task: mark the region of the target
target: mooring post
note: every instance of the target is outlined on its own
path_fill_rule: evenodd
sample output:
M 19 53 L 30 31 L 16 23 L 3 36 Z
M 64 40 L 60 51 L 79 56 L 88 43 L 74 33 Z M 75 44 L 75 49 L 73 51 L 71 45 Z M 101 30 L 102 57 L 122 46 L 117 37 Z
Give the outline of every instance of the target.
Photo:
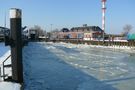
M 11 53 L 12 69 L 12 77 L 13 81 L 17 82 L 18 83 L 23 83 L 23 72 L 22 57 L 22 36 L 21 32 L 22 34 L 22 30 L 21 15 L 21 11 L 20 9 L 12 8 L 10 10 L 10 21 L 11 37 Z

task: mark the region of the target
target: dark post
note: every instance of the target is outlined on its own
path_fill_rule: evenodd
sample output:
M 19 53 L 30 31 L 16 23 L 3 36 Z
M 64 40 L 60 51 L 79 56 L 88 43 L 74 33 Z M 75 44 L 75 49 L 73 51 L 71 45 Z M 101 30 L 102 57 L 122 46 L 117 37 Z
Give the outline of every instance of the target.
M 11 52 L 12 68 L 12 78 L 15 82 L 19 83 L 23 83 L 23 72 L 22 57 L 22 38 L 21 31 L 22 33 L 21 26 L 22 28 L 21 23 L 21 11 L 20 9 L 12 8 L 10 10 L 10 21 L 11 37 Z

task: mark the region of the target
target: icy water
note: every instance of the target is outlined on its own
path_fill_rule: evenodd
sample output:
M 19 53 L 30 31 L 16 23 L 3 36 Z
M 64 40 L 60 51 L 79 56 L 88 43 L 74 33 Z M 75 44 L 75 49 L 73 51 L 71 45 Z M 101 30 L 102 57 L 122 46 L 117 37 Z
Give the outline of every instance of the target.
M 29 43 L 29 45 L 25 47 L 23 51 L 24 55 L 23 54 L 24 62 L 24 70 L 25 90 L 135 90 L 135 54 L 131 51 L 117 50 L 101 48 L 93 48 L 87 45 L 78 45 L 59 43 Z
M 5 44 L 4 43 L 0 43 L 0 57 L 6 53 L 9 49 L 9 47 L 5 47 Z

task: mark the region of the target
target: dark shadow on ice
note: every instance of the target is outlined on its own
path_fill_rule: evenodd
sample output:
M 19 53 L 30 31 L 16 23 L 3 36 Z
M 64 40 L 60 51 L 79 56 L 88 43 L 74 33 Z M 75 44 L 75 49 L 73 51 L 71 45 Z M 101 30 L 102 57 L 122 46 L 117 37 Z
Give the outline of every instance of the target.
M 29 43 L 28 47 L 25 47 L 23 52 L 24 72 L 24 85 L 25 89 L 23 90 L 117 90 L 117 89 L 108 84 L 107 84 L 104 82 L 100 81 L 92 76 L 88 75 L 82 71 L 66 63 L 59 57 L 58 57 L 53 53 L 47 49 L 42 45 L 38 43 Z

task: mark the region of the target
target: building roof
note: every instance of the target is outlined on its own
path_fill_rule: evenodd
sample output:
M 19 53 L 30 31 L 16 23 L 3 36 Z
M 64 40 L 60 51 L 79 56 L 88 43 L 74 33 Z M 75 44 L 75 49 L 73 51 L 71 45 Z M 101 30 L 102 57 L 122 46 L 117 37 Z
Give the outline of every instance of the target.
M 85 26 L 81 27 L 75 27 L 71 28 L 71 31 L 78 30 L 82 29 L 81 30 L 87 29 L 89 31 L 93 30 L 94 31 L 104 31 L 98 26 Z
M 68 32 L 71 31 L 67 28 L 64 28 L 60 31 L 64 32 Z
M 135 34 L 129 34 L 128 36 L 128 40 L 135 40 Z

